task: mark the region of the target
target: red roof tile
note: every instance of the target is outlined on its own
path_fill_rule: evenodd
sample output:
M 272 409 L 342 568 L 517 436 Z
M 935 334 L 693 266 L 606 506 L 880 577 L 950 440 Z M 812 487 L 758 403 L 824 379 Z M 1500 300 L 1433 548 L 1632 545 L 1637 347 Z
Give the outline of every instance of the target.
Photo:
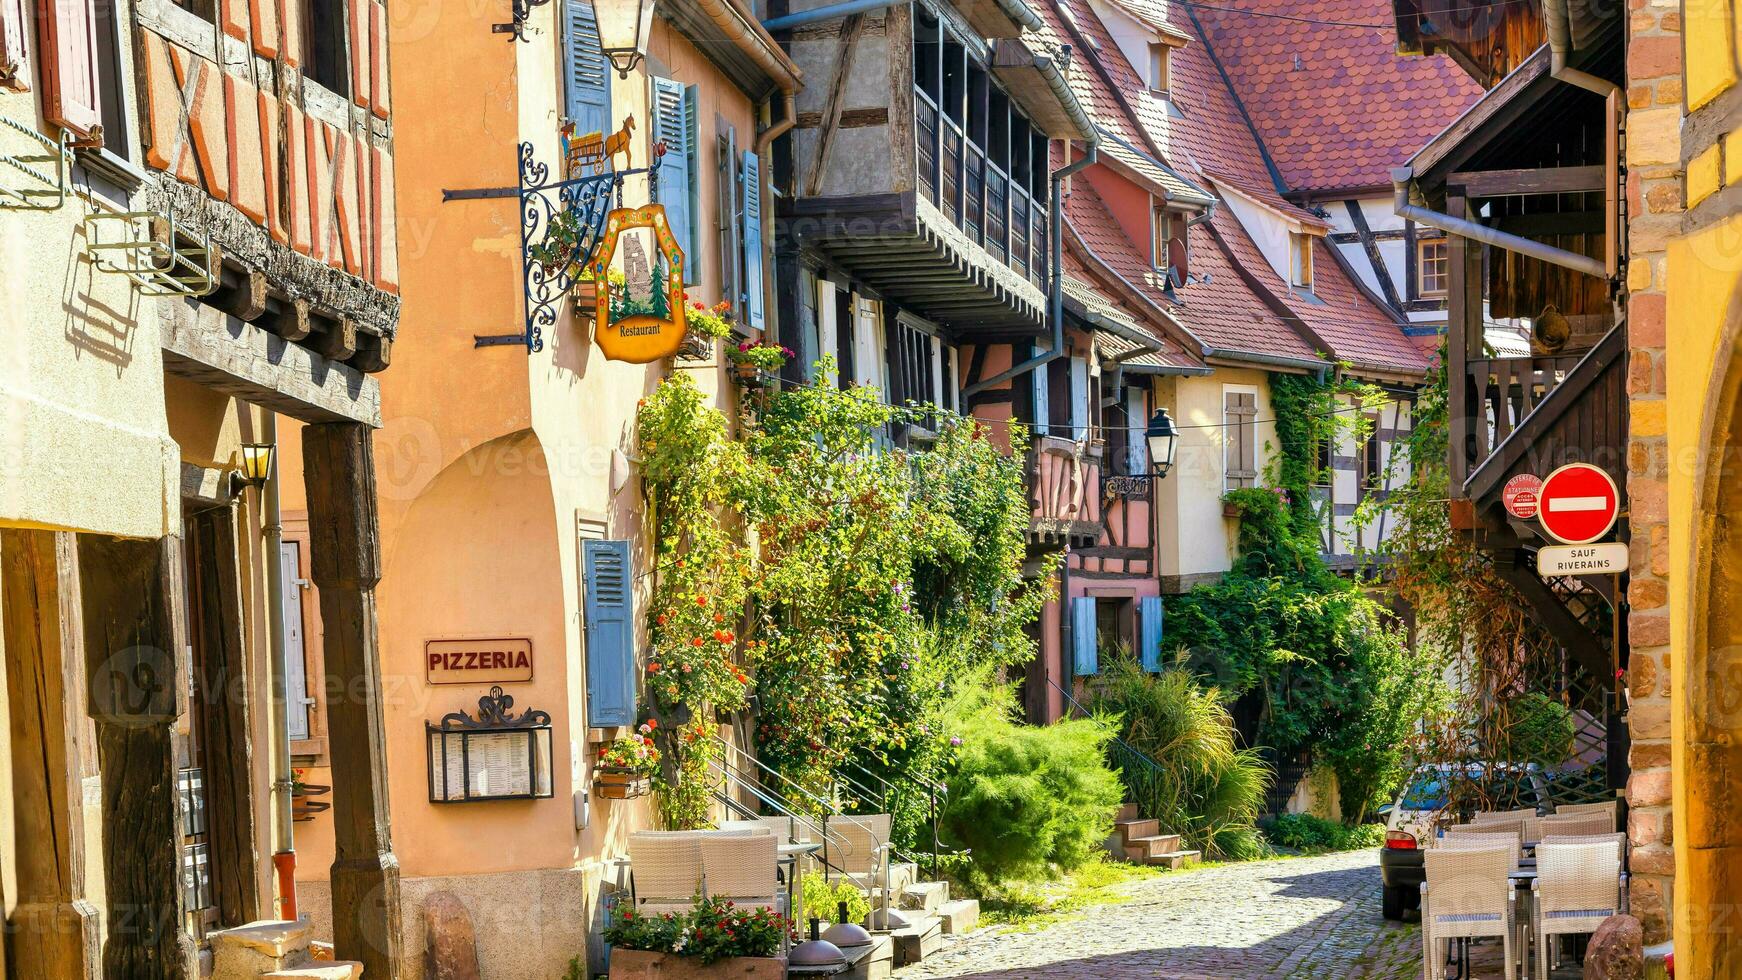
M 1352 27 L 1257 16 L 1234 9 L 1275 11 L 1275 0 L 1219 0 L 1216 5 L 1194 11 L 1208 43 L 1226 71 L 1286 186 L 1292 191 L 1319 191 L 1389 185 L 1388 168 L 1401 164 L 1482 95 L 1483 89 L 1446 56 L 1404 57 L 1396 54 L 1390 0 L 1297 0 L 1286 7 L 1289 16 L 1348 24 L 1372 24 L 1376 27 Z

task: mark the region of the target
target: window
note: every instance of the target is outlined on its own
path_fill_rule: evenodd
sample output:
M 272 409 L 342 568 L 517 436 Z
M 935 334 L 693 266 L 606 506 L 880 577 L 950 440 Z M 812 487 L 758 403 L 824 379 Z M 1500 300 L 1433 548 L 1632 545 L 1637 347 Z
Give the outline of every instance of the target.
M 1293 286 L 1311 290 L 1313 283 L 1313 235 L 1301 232 L 1290 232 L 1291 256 L 1290 281 Z
M 1173 236 L 1172 225 L 1172 214 L 1165 208 L 1157 208 L 1154 212 L 1152 232 L 1152 266 L 1159 271 L 1167 271 L 1169 266 L 1170 244 Z
M 894 326 L 890 359 L 896 374 L 893 386 L 896 399 L 934 405 L 946 409 L 954 409 L 956 405 L 956 381 L 954 373 L 954 349 L 945 345 L 939 336 L 899 315 Z M 932 427 L 936 423 L 920 423 Z
M 1255 486 L 1257 475 L 1256 448 L 1256 390 L 1224 387 L 1224 455 L 1225 489 L 1240 489 Z
M 1382 490 L 1384 479 L 1384 462 L 1383 445 L 1377 432 L 1379 419 L 1378 415 L 1367 415 L 1370 434 L 1363 443 L 1361 465 L 1361 495 L 1363 499 Z
M 303 7 L 303 26 L 307 52 L 304 76 L 340 96 L 349 96 L 349 67 L 347 53 L 347 30 L 343 0 L 305 0 Z
M 1131 654 L 1137 645 L 1132 628 L 1135 621 L 1134 609 L 1135 603 L 1131 598 L 1115 597 L 1099 597 L 1095 604 L 1097 650 L 1100 655 L 1097 659 L 1102 662 L 1111 662 L 1119 654 Z
M 665 143 L 667 149 L 658 164 L 658 193 L 673 234 L 685 256 L 684 278 L 687 285 L 699 283 L 700 255 L 696 225 L 697 206 L 695 181 L 697 146 L 695 123 L 696 87 L 665 78 L 651 78 L 653 91 L 651 140 Z M 580 128 L 578 123 L 575 132 L 592 132 Z M 581 112 L 583 103 L 574 107 Z
M 1149 44 L 1149 86 L 1151 91 L 1165 96 L 1169 90 L 1169 47 L 1165 44 L 1157 42 Z
M 1449 255 L 1448 242 L 1444 239 L 1417 242 L 1417 254 L 1419 293 L 1423 296 L 1443 296 L 1448 292 L 1449 278 Z

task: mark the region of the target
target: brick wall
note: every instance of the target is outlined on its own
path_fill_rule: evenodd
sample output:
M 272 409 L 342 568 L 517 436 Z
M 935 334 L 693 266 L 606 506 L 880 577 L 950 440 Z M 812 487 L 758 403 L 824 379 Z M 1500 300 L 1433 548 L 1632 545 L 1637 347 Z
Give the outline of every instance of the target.
M 142 15 L 137 51 L 147 164 L 230 205 L 294 253 L 356 277 L 388 292 L 397 292 L 399 274 L 394 232 L 394 192 L 387 66 L 386 7 L 376 0 L 346 0 L 344 37 L 347 98 L 316 84 L 303 73 L 310 54 L 303 30 L 305 0 L 217 0 L 217 28 L 188 10 L 165 3 Z
M 1679 0 L 1629 0 L 1627 113 L 1628 313 L 1630 422 L 1627 467 L 1632 548 L 1629 592 L 1629 674 L 1632 773 L 1627 789 L 1632 856 L 1632 908 L 1645 924 L 1647 943 L 1662 941 L 1669 934 L 1665 902 L 1674 869 L 1671 827 L 1669 622 L 1668 603 L 1667 445 L 1665 431 L 1665 251 L 1669 238 L 1679 231 L 1684 204 L 1680 140 L 1683 94 Z

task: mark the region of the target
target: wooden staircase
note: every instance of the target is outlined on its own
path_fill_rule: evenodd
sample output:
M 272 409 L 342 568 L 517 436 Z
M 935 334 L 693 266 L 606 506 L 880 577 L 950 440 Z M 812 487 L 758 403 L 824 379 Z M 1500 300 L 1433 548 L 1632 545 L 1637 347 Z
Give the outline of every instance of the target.
M 1114 833 L 1108 840 L 1108 849 L 1115 857 L 1135 863 L 1162 866 L 1173 870 L 1199 863 L 1201 851 L 1181 848 L 1182 839 L 1178 834 L 1162 834 L 1159 821 L 1153 818 L 1139 818 L 1135 804 L 1128 803 L 1123 806 L 1116 819 Z

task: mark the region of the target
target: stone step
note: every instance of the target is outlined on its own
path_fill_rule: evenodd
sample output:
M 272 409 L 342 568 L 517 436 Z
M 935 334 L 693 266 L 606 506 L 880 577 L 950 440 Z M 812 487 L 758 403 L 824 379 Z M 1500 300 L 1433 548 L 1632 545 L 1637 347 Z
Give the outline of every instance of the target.
M 1134 820 L 1138 818 L 1138 809 L 1136 803 L 1132 802 L 1122 804 L 1116 816 L 1116 821 L 1121 821 Z
M 1150 865 L 1162 866 L 1175 870 L 1197 864 L 1201 857 L 1201 852 L 1197 850 L 1182 850 L 1152 856 L 1145 858 L 1142 863 Z
M 292 967 L 299 967 L 310 962 L 312 926 L 306 921 L 260 920 L 243 926 L 211 933 L 208 938 L 213 952 L 212 980 L 253 980 L 264 974 Z
M 894 967 L 894 944 L 890 936 L 876 936 L 870 953 L 854 962 L 845 973 L 838 975 L 844 980 L 889 980 Z
M 979 912 L 979 902 L 974 899 L 957 899 L 943 904 L 938 910 L 943 932 L 948 935 L 960 935 L 971 931 L 977 927 Z
M 1124 820 L 1115 822 L 1115 829 L 1119 832 L 1127 845 L 1138 839 L 1152 836 L 1160 833 L 1160 824 L 1157 818 Z
M 894 862 L 890 864 L 889 875 L 889 886 L 893 894 L 900 895 L 907 886 L 919 880 L 919 873 L 917 864 L 912 862 Z
M 1180 835 L 1166 834 L 1157 834 L 1150 836 L 1137 838 L 1127 841 L 1125 847 L 1125 855 L 1128 860 L 1141 862 L 1153 856 L 1157 856 L 1178 851 L 1181 840 Z
M 260 980 L 357 980 L 362 976 L 364 968 L 361 963 L 353 961 L 325 961 L 309 965 L 261 974 Z
M 899 895 L 899 907 L 904 910 L 914 910 L 934 914 L 949 898 L 947 882 L 937 881 L 935 882 L 917 882 L 902 889 Z
M 336 958 L 334 954 L 334 947 L 332 943 L 315 940 L 310 943 L 309 950 L 312 961 L 334 961 Z
M 908 927 L 890 934 L 894 947 L 894 960 L 897 968 L 917 963 L 935 953 L 942 946 L 942 935 L 941 920 L 935 916 L 918 916 L 913 919 Z

